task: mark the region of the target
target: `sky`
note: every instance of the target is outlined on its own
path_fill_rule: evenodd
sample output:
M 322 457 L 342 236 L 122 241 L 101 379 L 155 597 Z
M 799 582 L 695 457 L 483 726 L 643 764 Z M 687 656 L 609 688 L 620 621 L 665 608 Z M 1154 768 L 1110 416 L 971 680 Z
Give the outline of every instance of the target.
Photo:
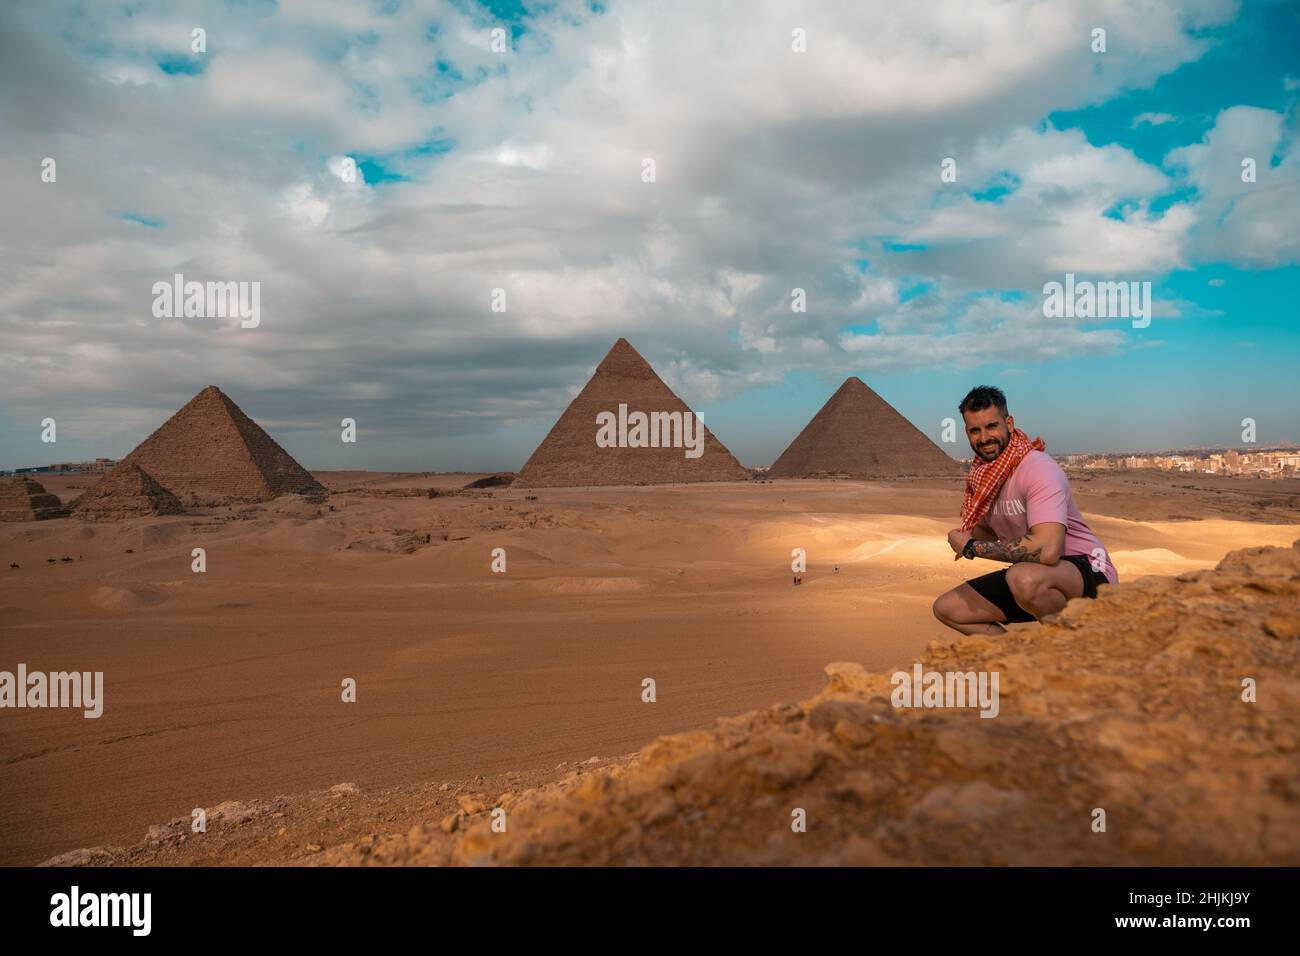
M 1058 453 L 1241 445 L 1242 419 L 1255 420 L 1259 445 L 1300 441 L 1300 145 L 1300 4 L 1195 0 L 1128 2 L 638 2 L 340 2 L 66 2 L 0 5 L 0 469 L 124 455 L 204 386 L 216 383 L 307 467 L 391 470 L 518 470 L 617 338 L 625 336 L 745 465 L 770 465 L 847 375 L 858 375 L 936 442 L 969 387 L 1000 385 L 1020 426 Z M 1044 287 L 1070 274 L 1083 281 L 1151 283 L 1151 320 L 1046 316 Z M 260 283 L 260 319 L 156 316 L 154 284 L 179 273 L 188 280 Z M 357 421 L 357 442 L 341 442 L 341 419 Z M 55 419 L 57 442 L 41 442 L 44 419 Z

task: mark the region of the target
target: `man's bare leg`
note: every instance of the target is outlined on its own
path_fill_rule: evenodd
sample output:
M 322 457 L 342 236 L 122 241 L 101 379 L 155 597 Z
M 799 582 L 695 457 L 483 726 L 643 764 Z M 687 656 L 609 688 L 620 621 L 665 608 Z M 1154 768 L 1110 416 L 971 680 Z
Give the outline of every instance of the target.
M 947 626 L 964 634 L 971 635 L 982 634 L 990 635 L 1006 633 L 1002 624 L 1006 619 L 1002 611 L 981 596 L 967 584 L 963 584 L 941 595 L 933 603 L 933 612 L 936 618 Z
M 1043 565 L 1031 563 L 1018 563 L 1008 569 L 1007 584 L 1018 604 L 1027 612 L 1034 615 L 1040 622 L 1046 620 L 1050 623 L 1065 606 L 1069 599 L 1083 596 L 1083 580 L 1078 568 L 1070 562 L 1062 560 L 1054 565 Z

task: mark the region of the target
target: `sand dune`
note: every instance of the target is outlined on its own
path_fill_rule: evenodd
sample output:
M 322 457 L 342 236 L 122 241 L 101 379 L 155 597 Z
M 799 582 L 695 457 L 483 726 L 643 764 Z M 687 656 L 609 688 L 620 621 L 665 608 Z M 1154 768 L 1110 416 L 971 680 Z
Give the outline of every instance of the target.
M 106 586 L 100 586 L 91 591 L 90 602 L 96 606 L 106 610 L 132 610 L 162 603 L 166 599 L 166 595 L 155 588 L 143 586 L 129 588 Z

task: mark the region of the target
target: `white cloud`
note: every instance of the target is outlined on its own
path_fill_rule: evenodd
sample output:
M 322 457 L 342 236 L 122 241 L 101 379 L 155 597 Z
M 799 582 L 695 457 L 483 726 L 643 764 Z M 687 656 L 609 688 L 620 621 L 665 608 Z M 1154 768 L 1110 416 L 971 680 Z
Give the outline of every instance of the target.
M 508 142 L 502 144 L 495 153 L 495 161 L 504 166 L 522 167 L 537 170 L 544 170 L 553 164 L 556 152 L 549 144 L 544 143 L 525 145 Z
M 336 156 L 330 158 L 327 163 L 327 167 L 330 173 L 344 183 L 349 185 L 360 186 L 365 184 L 364 172 L 359 166 L 354 158 L 349 156 Z
M 980 290 L 1037 289 L 1054 274 L 1096 272 L 1147 278 L 1184 265 L 1214 207 L 1179 203 L 1157 214 L 1150 203 L 1178 180 L 1125 150 L 1040 124 L 1049 111 L 1086 107 L 1153 80 L 1204 51 L 1203 29 L 1232 19 L 1231 2 L 1069 3 L 720 3 L 608 4 L 601 15 L 572 0 L 534 16 L 508 56 L 489 52 L 487 12 L 440 2 L 402 4 L 389 16 L 376 5 L 293 0 L 263 15 L 195 2 L 141 6 L 127 19 L 115 7 L 66 3 L 0 12 L 0 105 L 8 124 L 0 146 L 1 240 L 12 253 L 0 266 L 0 326 L 5 332 L 0 400 L 18 410 L 36 401 L 137 408 L 137 382 L 153 382 L 151 400 L 168 407 L 209 382 L 272 393 L 271 408 L 298 422 L 307 406 L 334 420 L 335 400 L 381 403 L 388 426 L 462 435 L 488 420 L 549 422 L 575 382 L 619 334 L 664 357 L 688 400 L 725 396 L 794 371 L 830 375 L 998 360 L 986 331 L 1009 323 L 1025 332 L 1017 363 L 1119 348 L 1115 331 L 1045 327 Z M 150 282 L 177 272 L 262 281 L 264 319 L 254 338 L 211 327 L 159 322 L 148 315 Z M 1279 217 L 1233 221 L 1230 237 L 1212 240 L 1295 256 Z M 204 73 L 173 77 L 156 70 L 159 55 L 186 55 L 192 25 L 209 31 Z M 405 182 L 342 182 L 342 156 L 381 156 Z M 1217 156 L 1191 151 L 1179 157 L 1196 183 L 1210 182 Z M 1114 39 L 1102 68 L 1088 48 L 1089 27 L 1104 20 Z M 996 202 L 974 202 L 968 191 L 1005 175 L 1015 188 Z M 43 187 L 30 171 L 43 155 L 59 157 L 59 183 Z M 958 157 L 957 189 L 939 183 L 938 161 Z M 899 295 L 922 276 L 934 291 L 904 304 Z M 161 229 L 126 228 L 126 211 L 165 223 Z M 880 237 L 927 246 L 909 254 L 887 252 Z M 509 312 L 489 312 L 490 290 L 507 288 Z M 790 51 L 791 27 L 807 29 L 808 53 Z M 790 312 L 790 289 L 807 290 L 808 313 Z M 656 158 L 658 183 L 640 181 L 644 156 Z M 867 336 L 847 331 L 875 324 L 898 335 Z
M 315 197 L 311 184 L 300 184 L 290 189 L 283 203 L 283 207 L 288 216 L 296 222 L 304 226 L 315 227 L 323 223 L 328 216 L 330 209 L 329 203 Z
M 1135 129 L 1143 125 L 1158 126 L 1168 124 L 1176 121 L 1176 118 L 1172 114 L 1160 112 L 1144 112 L 1135 116 L 1131 124 L 1131 128 Z
M 1199 193 L 1194 209 L 1203 227 L 1197 234 L 1197 256 L 1205 261 L 1219 261 L 1253 267 L 1273 267 L 1300 258 L 1300 164 L 1294 128 L 1295 114 L 1289 119 L 1278 112 L 1239 105 L 1219 112 L 1214 125 L 1199 143 L 1173 150 L 1167 158 L 1167 165 L 1183 174 Z M 1243 161 L 1254 160 L 1255 182 L 1244 182 Z

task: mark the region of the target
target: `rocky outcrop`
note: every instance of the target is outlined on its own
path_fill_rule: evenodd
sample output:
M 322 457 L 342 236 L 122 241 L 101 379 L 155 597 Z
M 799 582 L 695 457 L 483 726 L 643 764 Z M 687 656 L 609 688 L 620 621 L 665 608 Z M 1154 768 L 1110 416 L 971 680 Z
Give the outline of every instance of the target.
M 466 489 L 481 489 L 508 486 L 515 480 L 516 476 L 514 472 L 504 472 L 490 475 L 469 482 L 462 486 Z

